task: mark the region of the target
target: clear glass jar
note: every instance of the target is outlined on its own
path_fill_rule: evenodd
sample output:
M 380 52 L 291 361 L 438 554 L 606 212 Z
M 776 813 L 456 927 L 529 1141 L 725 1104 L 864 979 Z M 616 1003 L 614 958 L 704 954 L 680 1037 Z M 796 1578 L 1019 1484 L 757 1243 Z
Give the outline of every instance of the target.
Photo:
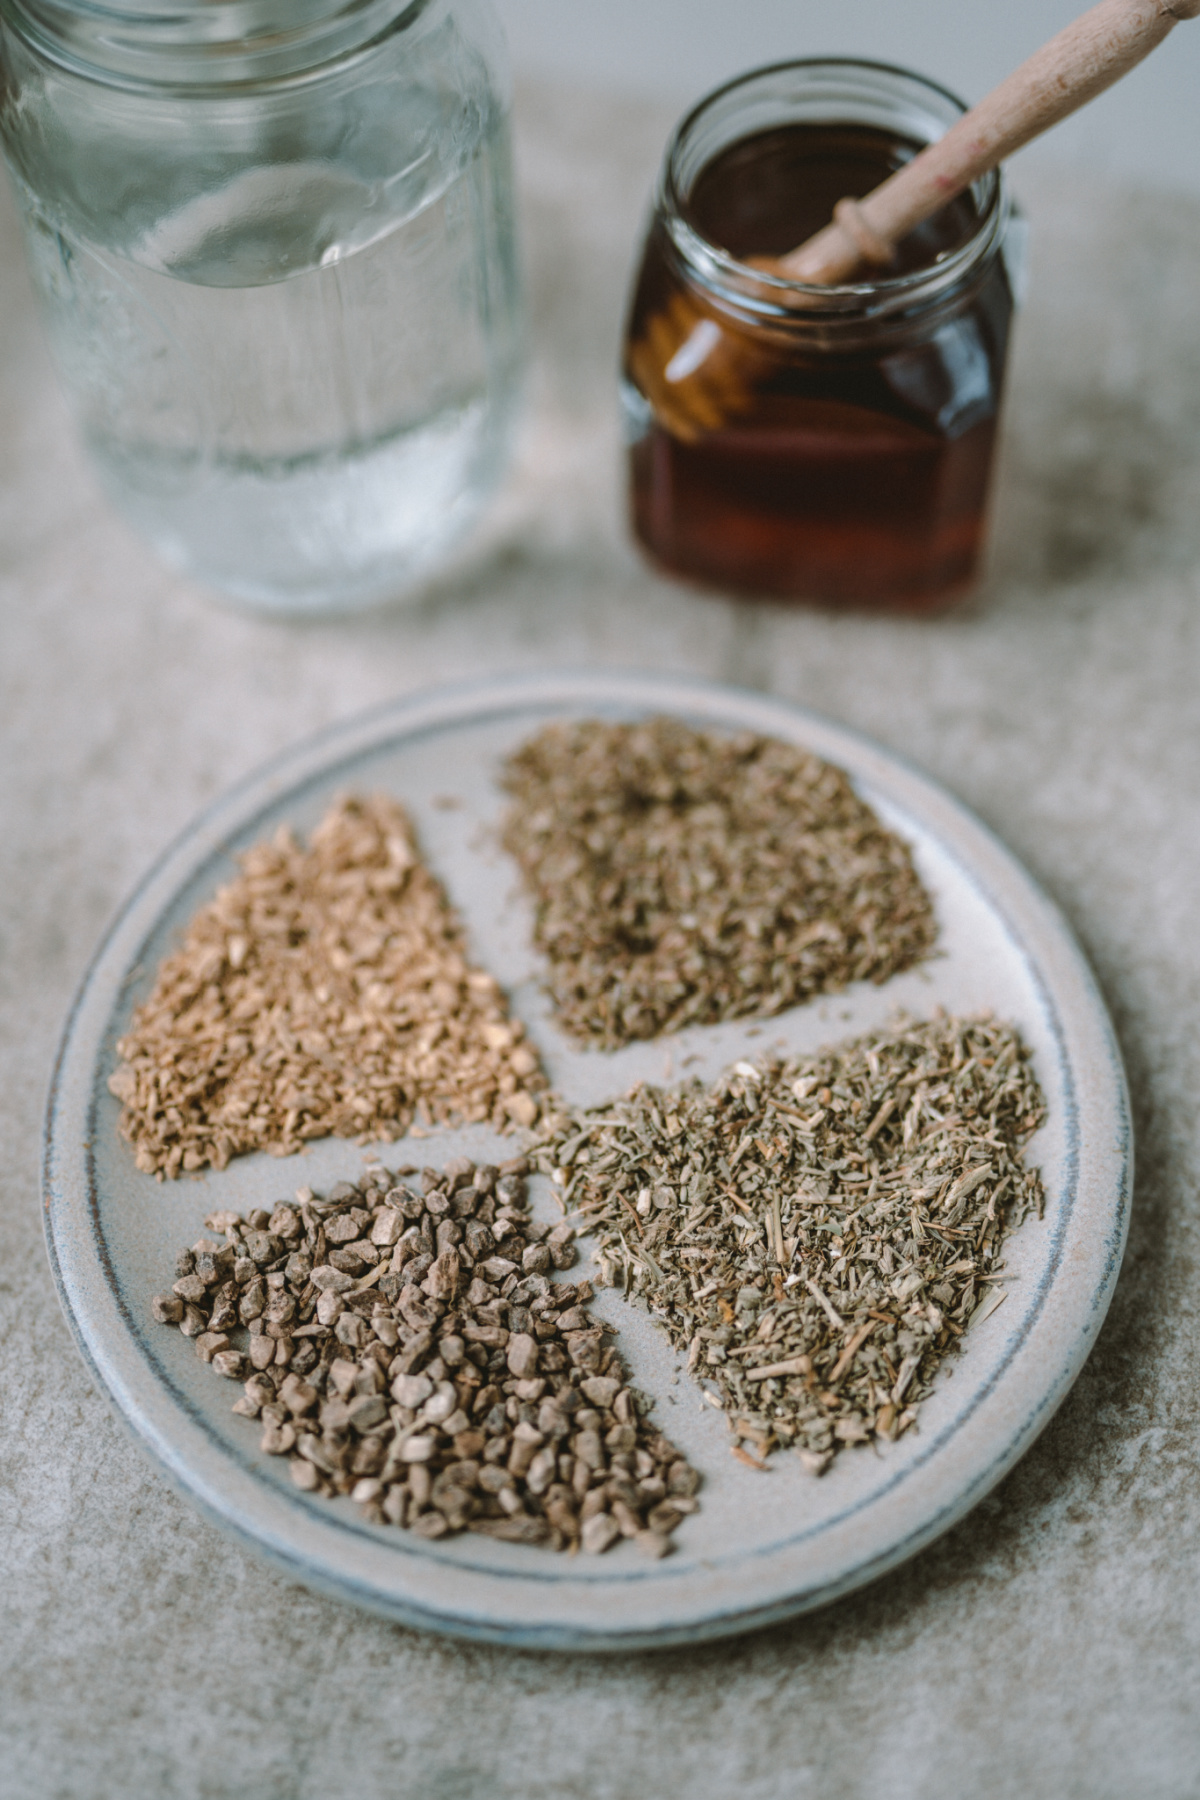
M 0 0 L 0 129 L 58 365 L 106 490 L 121 510 L 172 564 L 261 611 L 334 612 L 402 593 L 437 566 L 475 518 L 499 476 L 510 432 L 523 348 L 513 238 L 508 96 L 500 30 L 485 0 L 7 0 Z
M 1009 210 L 1000 174 L 990 174 L 905 241 L 890 268 L 842 287 L 819 287 L 785 279 L 752 259 L 782 255 L 827 223 L 838 198 L 867 193 L 965 110 L 953 94 L 902 70 L 849 60 L 794 62 L 750 74 L 709 95 L 678 127 L 669 148 L 630 307 L 623 371 L 634 533 L 667 572 L 728 591 L 914 611 L 941 609 L 967 590 L 975 579 L 985 535 L 987 498 L 1013 302 L 1004 256 Z

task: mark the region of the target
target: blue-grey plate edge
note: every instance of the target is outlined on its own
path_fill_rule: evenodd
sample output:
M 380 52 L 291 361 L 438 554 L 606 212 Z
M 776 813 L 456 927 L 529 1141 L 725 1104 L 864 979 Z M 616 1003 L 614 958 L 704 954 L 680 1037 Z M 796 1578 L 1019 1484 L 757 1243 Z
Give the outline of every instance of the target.
M 108 929 L 82 981 L 64 1030 L 47 1104 L 44 1174 L 44 1224 L 56 1287 L 75 1339 L 98 1384 L 168 1476 L 208 1517 L 269 1558 L 294 1579 L 406 1625 L 530 1649 L 626 1650 L 701 1641 L 763 1626 L 827 1603 L 875 1579 L 933 1541 L 982 1499 L 1024 1453 L 1065 1397 L 1092 1347 L 1112 1297 L 1124 1247 L 1132 1188 L 1132 1130 L 1120 1053 L 1093 976 L 1063 917 L 996 837 L 958 801 L 903 759 L 854 731 L 788 702 L 689 677 L 548 670 L 441 688 L 384 705 L 306 740 L 233 787 L 198 818 L 154 864 Z M 103 1246 L 96 1241 L 88 1191 L 87 1119 L 95 1062 L 82 1043 L 81 1025 L 119 941 L 137 921 L 155 918 L 193 867 L 215 851 L 254 813 L 345 760 L 395 738 L 532 706 L 578 709 L 606 706 L 686 712 L 710 723 L 792 737 L 865 779 L 902 791 L 942 845 L 961 859 L 994 905 L 1020 922 L 1023 947 L 1035 940 L 1038 973 L 1054 992 L 1056 1017 L 1070 1019 L 1090 1115 L 1104 1127 L 1086 1150 L 1099 1167 L 1084 1169 L 1105 1227 L 1086 1245 L 1087 1278 L 1074 1283 L 1072 1328 L 1036 1394 L 1028 1395 L 1018 1424 L 917 1528 L 823 1579 L 764 1602 L 708 1607 L 630 1629 L 585 1617 L 547 1626 L 479 1613 L 460 1600 L 444 1609 L 329 1566 L 297 1547 L 294 1537 L 242 1512 L 221 1466 L 200 1469 L 157 1418 L 144 1382 L 157 1380 L 139 1357 L 132 1322 L 127 1337 L 104 1330 L 74 1269 L 82 1252 L 102 1278 Z

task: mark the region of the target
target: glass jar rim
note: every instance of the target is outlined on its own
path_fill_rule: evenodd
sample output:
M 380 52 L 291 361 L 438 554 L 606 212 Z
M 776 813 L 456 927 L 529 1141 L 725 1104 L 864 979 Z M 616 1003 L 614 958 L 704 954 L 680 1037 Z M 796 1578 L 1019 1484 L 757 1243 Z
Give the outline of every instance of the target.
M 303 79 L 353 58 L 424 14 L 435 0 L 141 0 L 139 0 L 0 0 L 0 18 L 39 55 L 69 72 L 106 85 L 205 92 Z
M 812 81 L 811 100 L 820 100 L 822 77 L 849 86 L 860 79 L 862 100 L 885 99 L 888 86 L 937 103 L 946 127 L 968 110 L 964 101 L 939 83 L 900 66 L 858 58 L 822 57 L 786 60 L 747 71 L 709 92 L 679 121 L 666 147 L 657 200 L 659 214 L 689 274 L 718 299 L 764 321 L 814 323 L 925 310 L 947 297 L 1002 248 L 1009 207 L 1006 185 L 999 168 L 983 176 L 969 188 L 975 200 L 979 224 L 964 243 L 914 271 L 843 284 L 818 285 L 769 272 L 743 261 L 704 236 L 688 219 L 684 161 L 700 130 L 722 106 L 729 106 L 755 89 L 791 76 Z M 715 152 L 701 159 L 694 175 L 707 166 Z M 720 148 L 748 133 L 731 133 Z M 929 143 L 942 133 L 934 131 L 921 139 Z M 838 115 L 822 114 L 827 122 Z

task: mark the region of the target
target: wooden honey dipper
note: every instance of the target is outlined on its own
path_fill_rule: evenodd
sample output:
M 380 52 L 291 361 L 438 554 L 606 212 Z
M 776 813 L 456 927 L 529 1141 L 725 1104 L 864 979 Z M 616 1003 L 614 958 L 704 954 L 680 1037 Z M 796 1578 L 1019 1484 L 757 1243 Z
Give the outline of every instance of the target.
M 1049 41 L 947 131 L 862 199 L 844 198 L 835 206 L 833 220 L 799 247 L 778 257 L 760 256 L 746 259 L 752 268 L 802 285 L 827 286 L 846 283 L 865 267 L 887 267 L 900 240 L 1014 152 L 1111 85 L 1153 50 L 1180 21 L 1200 15 L 1200 0 L 1102 0 Z M 754 404 L 753 382 L 764 371 L 745 335 L 728 333 L 686 290 L 679 290 L 630 349 L 631 371 L 665 427 L 688 442 L 746 412 Z

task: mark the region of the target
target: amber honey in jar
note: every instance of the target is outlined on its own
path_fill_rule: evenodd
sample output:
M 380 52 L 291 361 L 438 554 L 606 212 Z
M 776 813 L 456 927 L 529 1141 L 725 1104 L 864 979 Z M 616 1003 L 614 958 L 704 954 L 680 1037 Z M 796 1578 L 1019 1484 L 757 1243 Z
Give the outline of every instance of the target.
M 633 528 L 651 558 L 668 573 L 734 592 L 921 612 L 946 607 L 973 585 L 985 539 L 988 493 L 1013 302 L 1004 253 L 1009 210 L 1000 174 L 989 174 L 900 244 L 892 264 L 834 288 L 795 282 L 754 264 L 796 247 L 828 221 L 839 198 L 866 194 L 958 118 L 963 104 L 932 83 L 897 69 L 847 60 L 795 62 L 746 75 L 706 99 L 682 122 L 670 144 L 632 298 L 621 383 L 628 431 Z

